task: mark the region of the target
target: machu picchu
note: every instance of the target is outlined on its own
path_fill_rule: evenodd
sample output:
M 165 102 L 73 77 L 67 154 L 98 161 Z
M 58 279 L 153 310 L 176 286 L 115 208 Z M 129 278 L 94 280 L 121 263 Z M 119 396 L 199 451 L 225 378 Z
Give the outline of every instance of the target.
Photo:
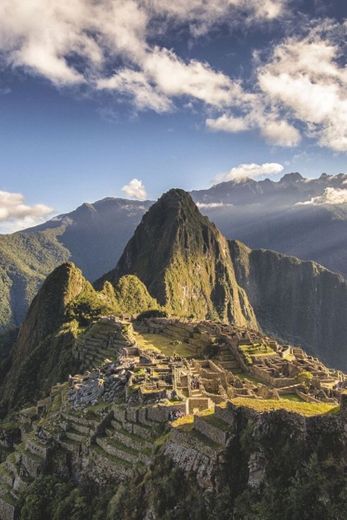
M 243 519 L 249 496 L 260 511 L 266 511 L 273 488 L 276 494 L 274 500 L 280 502 L 284 486 L 298 494 L 307 467 L 319 473 L 314 492 L 326 491 L 328 504 L 338 490 L 339 511 L 345 503 L 346 413 L 347 376 L 343 371 L 329 366 L 307 351 L 263 330 L 245 290 L 239 285 L 228 243 L 208 220 L 202 217 L 188 195 L 180 190 L 170 190 L 149 212 L 130 241 L 116 269 L 91 285 L 72 262 L 64 263 L 49 275 L 33 302 L 18 335 L 5 377 L 0 383 L 0 520 L 24 520 L 37 502 L 38 516 L 56 519 L 52 497 L 46 505 L 40 502 L 43 489 L 75 504 L 66 506 L 68 512 L 86 502 L 87 519 L 102 513 L 107 519 L 152 520 L 198 518 L 214 519 L 216 510 L 225 505 L 219 517 Z M 332 464 L 335 472 L 333 491 L 327 486 Z M 191 512 L 188 497 L 194 501 L 196 511 Z
M 202 489 L 213 490 L 220 475 L 220 461 L 229 449 L 240 414 L 245 414 L 249 421 L 255 417 L 272 417 L 285 412 L 300 417 L 310 425 L 314 420 L 323 422 L 330 416 L 342 430 L 347 428 L 345 416 L 347 377 L 343 372 L 330 369 L 298 347 L 282 345 L 277 341 L 254 330 L 217 322 L 158 317 L 131 320 L 109 315 L 98 319 L 74 342 L 73 355 L 80 361 L 81 373 L 68 376 L 66 381 L 53 386 L 48 396 L 31 407 L 17 412 L 12 416 L 19 431 L 9 442 L 10 453 L 0 465 L 0 520 L 15 520 L 22 495 L 39 476 L 65 466 L 78 484 L 89 478 L 98 486 L 131 480 L 139 472 L 145 474 L 159 455 L 169 460 L 189 478 L 194 478 Z M 257 489 L 265 478 L 264 462 L 257 453 L 252 453 L 248 459 L 250 488 Z

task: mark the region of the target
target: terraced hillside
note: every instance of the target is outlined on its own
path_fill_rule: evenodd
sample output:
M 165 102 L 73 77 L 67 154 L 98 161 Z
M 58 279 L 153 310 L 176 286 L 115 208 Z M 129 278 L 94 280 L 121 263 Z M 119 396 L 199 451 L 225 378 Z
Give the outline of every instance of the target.
M 347 414 L 347 396 L 343 390 L 347 383 L 347 376 L 340 372 L 330 370 L 298 348 L 279 344 L 274 340 L 251 330 L 207 321 L 200 322 L 163 318 L 147 318 L 132 323 L 109 317 L 96 321 L 77 343 L 75 352 L 90 369 L 85 372 L 69 377 L 67 382 L 52 386 L 48 397 L 10 416 L 12 426 L 6 425 L 7 456 L 0 465 L 0 520 L 18 519 L 41 481 L 64 476 L 75 481 L 76 491 L 88 480 L 101 494 L 112 488 L 114 501 L 129 518 L 138 518 L 128 511 L 130 496 L 141 488 L 145 495 L 141 519 L 152 507 L 160 514 L 160 483 L 164 482 L 161 471 L 167 472 L 167 464 L 171 465 L 170 475 L 184 484 L 186 493 L 218 493 L 229 491 L 231 502 L 226 505 L 230 512 L 239 506 L 231 505 L 236 496 L 265 490 L 274 485 L 271 479 L 274 462 L 271 449 L 276 449 L 277 458 L 282 460 L 283 443 L 295 452 L 286 471 L 286 478 L 293 479 L 298 466 L 319 450 L 322 442 L 327 442 L 327 432 L 334 436 L 334 442 L 324 447 L 323 461 L 341 457 L 336 467 L 340 469 L 346 448 L 345 430 Z M 202 510 L 206 518 L 213 514 L 205 503 Z M 279 430 L 288 433 L 289 439 L 277 438 Z M 0 423 L 0 442 L 4 442 L 5 436 L 1 434 L 5 425 Z M 236 478 L 241 483 L 237 491 L 233 486 Z M 123 485 L 128 491 L 128 498 L 122 493 Z M 229 472 L 225 473 L 225 463 L 229 464 Z

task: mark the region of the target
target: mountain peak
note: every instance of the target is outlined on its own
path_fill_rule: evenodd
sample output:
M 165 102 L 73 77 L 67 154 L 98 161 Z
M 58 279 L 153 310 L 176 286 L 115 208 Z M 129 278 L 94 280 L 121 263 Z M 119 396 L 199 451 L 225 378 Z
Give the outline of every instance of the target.
M 186 213 L 192 213 L 199 214 L 200 217 L 203 218 L 193 200 L 190 194 L 182 189 L 175 188 L 169 190 L 161 196 L 148 213 L 153 213 L 154 215 L 155 210 L 159 210 L 159 209 L 163 211 L 172 218 L 174 211 L 177 215 Z
M 281 183 L 294 183 L 299 182 L 304 180 L 304 177 L 298 172 L 290 172 L 292 173 L 285 174 L 280 180 Z
M 67 305 L 82 292 L 88 282 L 85 279 L 81 271 L 71 262 L 66 262 L 57 267 L 46 279 L 33 301 L 30 307 L 26 318 L 20 330 L 17 343 L 23 346 L 23 350 L 30 350 L 31 346 L 38 343 L 46 336 L 58 328 L 63 321 Z
M 164 194 L 149 210 L 144 216 L 134 235 L 127 245 L 115 269 L 103 277 L 97 284 L 100 285 L 107 280 L 114 284 L 124 275 L 135 274 L 147 287 L 151 295 L 156 298 L 161 305 L 165 305 L 170 314 L 186 317 L 192 315 L 197 318 L 214 318 L 257 327 L 255 316 L 244 292 L 237 284 L 227 242 L 214 225 L 202 215 L 189 194 L 179 189 L 173 189 Z

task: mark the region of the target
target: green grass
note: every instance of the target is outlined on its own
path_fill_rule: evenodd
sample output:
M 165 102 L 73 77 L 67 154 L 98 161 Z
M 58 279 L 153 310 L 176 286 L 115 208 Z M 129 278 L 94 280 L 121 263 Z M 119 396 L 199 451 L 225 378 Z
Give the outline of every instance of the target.
M 294 393 L 289 393 L 287 394 L 283 394 L 281 395 L 281 399 L 297 402 L 306 402 L 296 394 Z
M 101 447 L 97 445 L 93 445 L 92 451 L 93 450 L 94 451 L 100 456 L 107 459 L 112 462 L 115 466 L 119 465 L 120 466 L 124 466 L 129 468 L 133 466 L 132 465 L 131 463 L 125 460 L 119 458 L 111 454 L 105 452 Z
M 175 353 L 182 357 L 198 357 L 203 348 L 203 343 L 201 347 L 185 343 L 184 342 L 176 343 L 174 339 L 163 334 L 155 334 L 134 332 L 135 341 L 142 350 L 151 350 L 162 353 L 165 355 L 170 356 Z
M 268 412 L 281 409 L 300 414 L 300 415 L 309 416 L 321 415 L 339 411 L 339 407 L 333 404 L 327 403 L 315 403 L 299 402 L 293 399 L 287 399 L 283 398 L 279 400 L 261 399 L 239 397 L 231 400 L 234 405 L 248 407 L 260 412 Z
M 244 354 L 249 354 L 249 355 L 258 357 L 259 356 L 264 356 L 275 355 L 276 353 L 274 350 L 267 345 L 263 343 L 254 343 L 250 345 L 246 344 L 244 345 L 239 345 L 239 347 Z
M 186 415 L 184 416 L 179 418 L 172 422 L 171 425 L 175 428 L 181 429 L 185 431 L 191 431 L 193 427 L 194 421 L 194 415 Z
M 131 455 L 137 456 L 138 454 L 138 450 L 127 446 L 117 439 L 116 439 L 109 437 L 105 437 L 104 440 L 110 445 L 114 447 Z
M 248 381 L 255 384 L 259 384 L 259 383 L 263 384 L 263 382 L 259 379 L 253 376 L 246 373 L 240 373 L 236 376 L 242 381 Z

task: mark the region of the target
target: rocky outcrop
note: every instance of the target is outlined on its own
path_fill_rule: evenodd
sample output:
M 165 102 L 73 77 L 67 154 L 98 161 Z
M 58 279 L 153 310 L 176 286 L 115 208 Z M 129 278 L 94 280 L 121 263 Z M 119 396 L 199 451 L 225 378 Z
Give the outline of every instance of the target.
M 329 365 L 342 369 L 347 369 L 347 283 L 343 277 L 328 270 L 313 262 L 303 262 L 296 258 L 265 250 L 251 250 L 239 241 L 231 241 L 230 248 L 238 283 L 244 288 L 255 311 L 258 320 L 264 331 L 292 344 L 298 344 L 318 356 Z
M 101 286 L 107 280 L 115 284 L 124 274 L 136 274 L 147 287 L 150 293 L 171 313 L 178 316 L 194 316 L 201 319 L 206 317 L 219 319 L 257 328 L 257 322 L 252 308 L 245 292 L 237 283 L 226 240 L 217 229 L 207 218 L 202 216 L 189 195 L 182 190 L 174 189 L 164 194 L 146 214 L 125 249 L 115 269 L 103 277 L 96 285 Z
M 81 271 L 72 263 L 65 263 L 53 271 L 48 277 L 30 306 L 27 316 L 20 329 L 18 337 L 13 349 L 10 367 L 4 379 L 0 384 L 2 405 L 6 407 L 18 407 L 38 397 L 60 379 L 78 368 L 72 349 L 79 327 L 78 321 L 72 319 L 67 315 L 67 311 L 73 303 L 81 301 L 84 309 L 92 307 L 99 303 L 97 294 L 83 276 Z

